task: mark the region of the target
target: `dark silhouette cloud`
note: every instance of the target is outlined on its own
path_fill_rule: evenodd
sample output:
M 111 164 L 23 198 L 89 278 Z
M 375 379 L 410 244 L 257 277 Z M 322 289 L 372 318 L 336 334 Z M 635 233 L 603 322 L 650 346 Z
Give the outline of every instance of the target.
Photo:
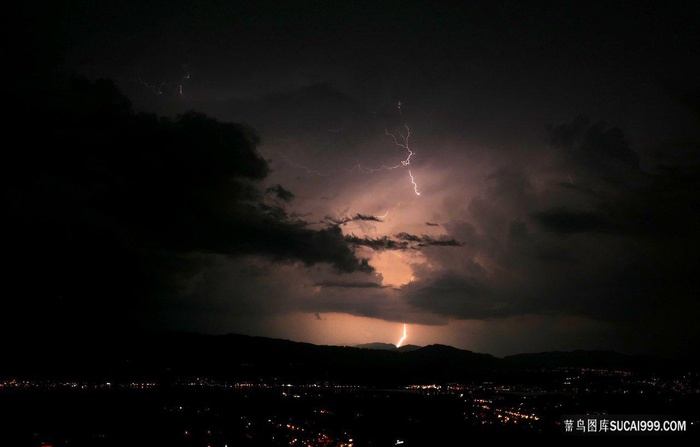
M 323 282 L 315 283 L 314 286 L 337 288 L 384 288 L 389 287 L 377 283 L 371 282 L 353 282 L 331 281 L 325 281 Z
M 360 221 L 379 222 L 383 222 L 383 220 L 377 216 L 360 214 L 358 213 L 351 217 L 335 218 L 328 216 L 324 218 L 323 222 L 328 223 L 334 225 L 342 225 L 346 224 L 350 222 Z
M 199 252 L 229 256 L 252 255 L 266 257 L 278 262 L 328 263 L 338 272 L 373 271 L 366 260 L 357 259 L 337 225 L 321 230 L 308 229 L 306 222 L 291 217 L 280 206 L 265 204 L 257 183 L 267 177 L 270 167 L 255 149 L 260 139 L 250 127 L 222 122 L 191 111 L 172 119 L 133 113 L 129 102 L 109 80 L 90 81 L 75 77 L 34 95 L 9 97 L 16 113 L 10 119 L 13 136 L 24 140 L 22 149 L 12 150 L 3 166 L 3 185 L 8 233 L 13 236 L 4 249 L 14 264 L 6 271 L 8 284 L 14 292 L 10 308 L 24 315 L 30 307 L 46 307 L 36 324 L 57 325 L 63 317 L 78 318 L 77 309 L 90 309 L 104 317 L 89 321 L 98 326 L 101 320 L 137 324 L 140 312 L 161 311 L 159 300 L 176 290 L 177 278 L 198 270 L 187 255 Z M 286 203 L 294 195 L 278 184 L 269 190 Z
M 427 235 L 423 235 L 419 236 L 411 234 L 404 232 L 396 234 L 397 239 L 413 243 L 416 243 L 416 247 L 439 246 L 450 246 L 455 247 L 463 245 L 453 238 L 443 237 L 437 238 Z
M 536 222 L 549 231 L 560 233 L 573 233 L 594 232 L 607 233 L 615 231 L 615 227 L 608 217 L 600 213 L 586 212 L 572 212 L 561 209 L 553 209 L 537 213 L 534 217 Z
M 453 247 L 457 247 L 463 245 L 463 243 L 459 242 L 454 239 L 435 239 L 424 235 L 422 241 L 417 245 L 420 247 L 436 246 Z
M 358 237 L 354 235 L 349 235 L 344 237 L 348 243 L 354 246 L 362 246 L 374 249 L 375 250 L 404 250 L 409 248 L 409 243 L 406 241 L 397 241 L 387 236 L 374 238 L 368 237 Z
M 375 238 L 367 237 L 358 237 L 354 235 L 345 236 L 346 241 L 352 245 L 357 246 L 362 246 L 378 250 L 399 250 L 418 249 L 422 247 L 436 246 L 449 247 L 456 247 L 464 245 L 453 238 L 440 237 L 439 239 L 428 235 L 423 235 L 419 236 L 404 232 L 396 234 L 393 238 L 387 236 Z
M 551 144 L 565 149 L 568 155 L 579 162 L 592 165 L 612 164 L 629 167 L 639 167 L 639 157 L 629 146 L 625 140 L 623 133 L 620 128 L 607 128 L 606 123 L 602 122 L 591 124 L 587 117 L 579 116 L 571 123 L 553 126 L 549 126 Z
M 296 196 L 291 192 L 278 184 L 267 188 L 266 192 L 273 192 L 276 197 L 286 202 L 290 202 Z
M 412 305 L 441 315 L 458 318 L 470 318 L 475 319 L 501 317 L 520 313 L 520 309 L 515 309 L 508 305 L 498 301 L 492 290 L 485 284 L 474 278 L 457 275 L 448 274 L 426 281 L 419 285 L 410 285 L 406 287 L 405 298 Z

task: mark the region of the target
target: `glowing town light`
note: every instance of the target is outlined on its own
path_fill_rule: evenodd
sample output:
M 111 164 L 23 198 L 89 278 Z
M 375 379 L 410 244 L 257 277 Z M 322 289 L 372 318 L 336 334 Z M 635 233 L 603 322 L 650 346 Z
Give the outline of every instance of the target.
M 403 335 L 402 337 L 397 344 L 396 347 L 399 348 L 401 347 L 407 336 L 407 327 L 405 323 L 403 325 Z

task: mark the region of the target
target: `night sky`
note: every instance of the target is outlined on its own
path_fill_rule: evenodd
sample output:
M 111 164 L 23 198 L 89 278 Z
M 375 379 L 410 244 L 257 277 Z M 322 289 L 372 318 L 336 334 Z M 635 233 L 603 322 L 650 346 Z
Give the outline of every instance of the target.
M 601 349 L 685 357 L 698 355 L 698 248 L 700 162 L 699 9 L 698 2 L 483 2 L 449 6 L 435 2 L 262 2 L 261 1 L 56 2 L 62 5 L 28 4 L 21 10 L 3 71 L 3 93 L 10 114 L 4 121 L 3 206 L 5 215 L 2 330 L 17 338 L 74 331 L 94 336 L 146 329 L 261 335 L 322 344 L 397 343 L 406 322 L 411 345 L 439 343 L 499 355 L 550 350 Z

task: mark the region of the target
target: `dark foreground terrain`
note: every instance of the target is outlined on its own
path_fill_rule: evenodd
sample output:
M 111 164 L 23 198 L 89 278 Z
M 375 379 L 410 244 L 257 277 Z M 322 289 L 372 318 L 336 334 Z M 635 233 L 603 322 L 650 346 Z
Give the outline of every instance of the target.
M 3 363 L 0 384 L 0 446 L 128 446 L 137 445 L 194 447 L 257 446 L 424 446 L 454 442 L 464 444 L 477 435 L 570 435 L 565 432 L 564 415 L 663 415 L 686 423 L 683 431 L 675 436 L 694 435 L 700 416 L 700 377 L 692 364 L 626 356 L 608 352 L 547 353 L 515 356 L 502 359 L 444 346 L 430 346 L 409 351 L 395 351 L 320 346 L 244 336 L 207 337 L 181 334 L 170 336 L 141 336 L 139 343 L 118 341 L 90 349 L 90 356 L 79 355 L 73 348 L 34 349 L 30 359 L 24 350 L 9 353 L 10 362 Z

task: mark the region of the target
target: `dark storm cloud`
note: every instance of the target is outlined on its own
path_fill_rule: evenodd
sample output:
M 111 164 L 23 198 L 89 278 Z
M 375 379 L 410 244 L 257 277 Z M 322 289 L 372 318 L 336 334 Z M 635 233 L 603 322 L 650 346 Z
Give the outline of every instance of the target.
M 368 237 L 358 237 L 354 235 L 349 235 L 344 237 L 348 243 L 354 246 L 362 246 L 374 249 L 375 250 L 404 250 L 409 248 L 409 243 L 405 241 L 397 241 L 387 236 L 374 238 Z
M 553 209 L 540 212 L 534 215 L 534 220 L 547 230 L 559 233 L 573 233 L 592 232 L 609 233 L 615 231 L 615 226 L 608 217 L 600 213 L 587 212 L 581 211 L 573 212 L 561 209 Z
M 323 221 L 325 223 L 329 223 L 333 225 L 342 225 L 346 224 L 350 222 L 360 221 L 379 222 L 383 222 L 383 220 L 376 216 L 359 214 L 359 213 L 351 217 L 335 218 L 329 217 L 331 216 L 326 216 Z
M 675 144 L 663 145 L 665 168 L 645 171 L 621 131 L 580 117 L 569 124 L 550 127 L 551 145 L 544 171 L 540 173 L 536 157 L 527 166 L 496 169 L 494 174 L 488 175 L 484 192 L 473 199 L 468 207 L 470 215 L 466 222 L 453 220 L 444 225 L 451 237 L 468 242 L 459 252 L 443 251 L 425 253 L 430 262 L 440 268 L 415 272 L 418 280 L 402 289 L 408 302 L 427 311 L 450 317 L 485 319 L 531 314 L 574 316 L 612 323 L 629 348 L 640 333 L 654 333 L 645 338 L 646 347 L 674 346 L 678 354 L 684 343 L 695 344 L 699 337 L 689 314 L 699 311 L 694 291 L 699 287 L 693 268 L 693 257 L 700 245 L 696 228 L 700 221 L 700 201 L 694 192 L 700 185 L 700 170 L 695 170 L 692 159 L 686 156 L 674 158 Z M 557 180 L 534 187 L 531 178 L 546 175 Z M 672 340 L 672 332 L 685 341 Z M 414 235 L 401 240 L 416 240 Z
M 176 276 L 191 274 L 197 267 L 186 260 L 186 254 L 199 252 L 231 256 L 258 255 L 282 262 L 329 263 L 338 272 L 372 271 L 366 260 L 357 259 L 337 225 L 321 230 L 309 229 L 305 221 L 291 218 L 280 206 L 265 204 L 257 183 L 268 175 L 269 165 L 257 152 L 258 136 L 247 126 L 219 122 L 193 111 L 171 119 L 132 113 L 129 101 L 108 81 L 91 82 L 77 77 L 52 87 L 7 98 L 16 112 L 10 119 L 15 137 L 24 139 L 23 148 L 8 155 L 3 170 L 3 192 L 8 230 L 14 237 L 6 246 L 6 255 L 13 258 L 12 289 L 18 294 L 16 304 L 29 297 L 57 312 L 42 313 L 42 318 L 77 317 L 73 309 L 88 308 L 100 313 L 100 319 L 134 318 L 137 310 L 145 311 L 156 305 L 158 298 L 174 291 Z M 293 195 L 279 184 L 270 190 L 285 202 Z M 38 262 L 44 266 L 37 271 L 27 267 Z M 117 312 L 101 313 L 109 306 L 116 306 Z M 44 276 L 40 282 L 31 279 L 35 273 Z
M 406 300 L 412 305 L 438 314 L 458 318 L 465 318 L 476 319 L 501 317 L 520 313 L 521 309 L 512 309 L 512 303 L 506 304 L 499 302 L 497 295 L 493 293 L 489 286 L 474 278 L 451 274 L 446 274 L 419 284 L 406 286 L 404 291 Z
M 326 288 L 361 288 L 359 289 L 368 288 L 385 288 L 389 287 L 377 283 L 371 282 L 353 282 L 331 281 L 326 281 L 322 282 L 318 282 L 313 285 Z
M 623 169 L 638 169 L 640 158 L 629 146 L 624 137 L 622 130 L 618 128 L 608 128 L 605 122 L 591 123 L 586 116 L 579 116 L 572 123 L 553 126 L 549 126 L 550 141 L 552 145 L 561 148 L 572 164 L 591 169 L 597 169 L 600 176 L 605 176 L 606 180 L 614 181 L 618 180 L 615 176 Z
M 376 216 L 359 214 L 357 214 L 351 219 L 357 221 L 357 220 L 366 221 L 382 222 L 384 221 L 380 218 Z
M 358 237 L 354 235 L 344 237 L 349 244 L 356 246 L 362 246 L 371 248 L 375 250 L 399 250 L 418 249 L 424 247 L 434 246 L 445 247 L 457 247 L 464 244 L 452 238 L 443 237 L 437 238 L 427 235 L 420 236 L 404 232 L 396 234 L 393 238 L 387 236 L 375 238 L 367 237 Z
M 397 239 L 409 242 L 413 242 L 418 243 L 422 241 L 424 237 L 411 234 L 404 232 L 402 232 L 395 235 Z
M 367 117 L 368 113 L 367 108 L 337 88 L 327 83 L 314 83 L 276 93 L 266 92 L 260 97 L 253 99 L 235 99 L 208 101 L 196 105 L 227 121 L 250 123 L 266 135 L 273 136 L 287 135 L 299 140 L 304 149 L 305 162 L 319 166 L 338 166 L 337 157 L 346 157 L 351 150 L 358 136 L 372 130 L 372 125 Z M 341 125 L 347 131 L 330 133 L 328 129 L 338 129 Z M 333 171 L 321 171 L 326 176 Z
M 417 247 L 438 246 L 450 246 L 455 247 L 463 245 L 461 242 L 459 242 L 453 238 L 443 237 L 436 238 L 428 235 L 423 235 L 419 236 L 403 232 L 402 232 L 395 235 L 397 239 L 409 242 L 415 243 Z
M 428 236 L 423 236 L 422 241 L 418 245 L 418 247 L 432 247 L 430 246 L 439 247 L 459 247 L 465 244 L 452 238 L 435 238 Z
M 580 203 L 581 209 L 558 207 L 536 211 L 532 217 L 545 228 L 562 233 L 594 231 L 603 233 L 618 232 L 628 235 L 641 235 L 650 240 L 656 239 L 666 234 L 688 231 L 688 225 L 697 220 L 696 206 L 699 202 L 695 196 L 687 193 L 698 185 L 699 162 L 684 153 L 700 147 L 696 141 L 686 140 L 681 151 L 685 154 L 677 158 L 679 148 L 676 141 L 665 142 L 655 151 L 653 172 L 642 170 L 639 165 L 639 157 L 629 146 L 621 130 L 616 128 L 609 129 L 602 123 L 592 124 L 586 117 L 578 117 L 570 124 L 549 127 L 552 146 L 563 155 L 562 169 L 575 171 L 579 177 L 575 182 L 559 183 L 559 187 L 579 194 L 586 199 Z
M 292 192 L 277 184 L 278 185 L 268 187 L 266 190 L 268 192 L 273 192 L 276 197 L 286 202 L 290 202 L 296 196 Z
M 601 199 L 605 198 L 605 194 L 599 191 L 596 191 L 590 188 L 578 186 L 570 181 L 568 182 L 562 182 L 556 183 L 556 186 L 565 189 L 581 194 L 590 196 L 594 198 L 598 198 Z
M 253 221 L 251 225 L 236 225 L 232 227 L 238 230 L 235 234 L 241 240 L 232 247 L 232 253 L 238 253 L 268 255 L 281 261 L 292 260 L 299 260 L 308 265 L 319 263 L 330 263 L 339 272 L 348 273 L 356 271 L 369 273 L 374 270 L 365 259 L 358 260 L 346 242 L 339 227 L 335 226 L 327 229 L 315 230 L 307 228 L 305 223 L 290 223 L 285 221 L 267 220 Z

